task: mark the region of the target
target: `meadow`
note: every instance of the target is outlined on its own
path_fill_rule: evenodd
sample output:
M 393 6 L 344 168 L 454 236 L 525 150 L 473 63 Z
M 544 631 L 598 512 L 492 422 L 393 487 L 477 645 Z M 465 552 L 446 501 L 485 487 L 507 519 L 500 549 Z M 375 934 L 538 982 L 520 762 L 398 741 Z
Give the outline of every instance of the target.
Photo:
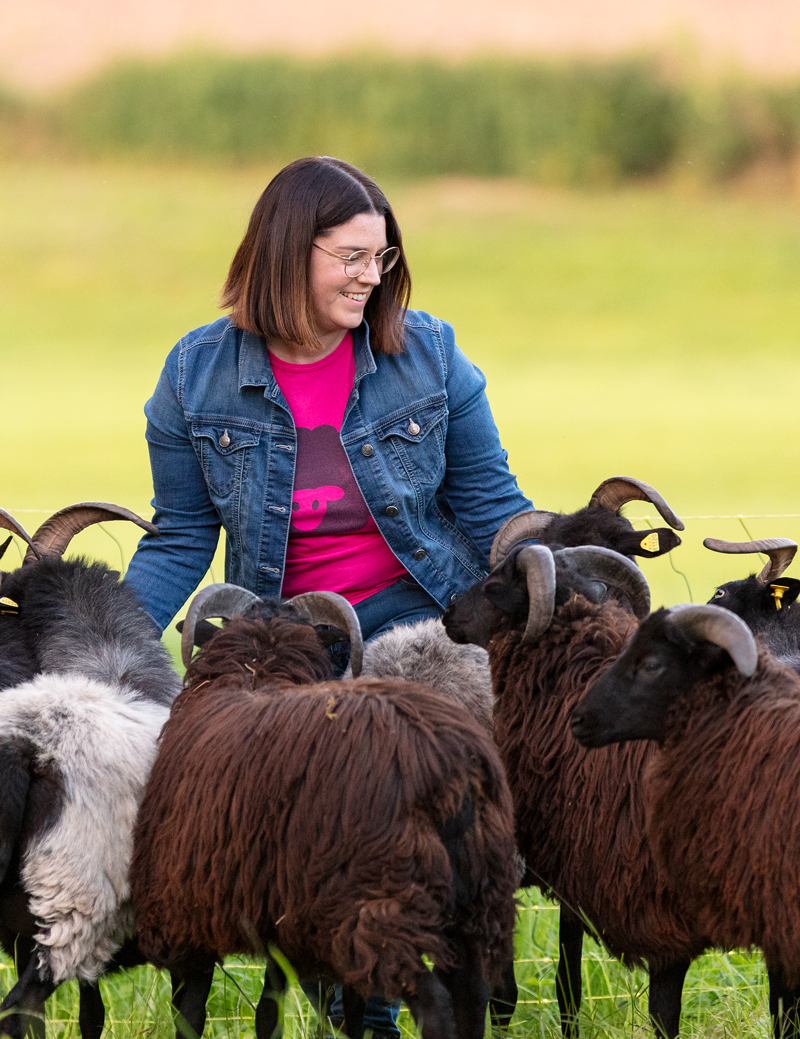
M 605 477 L 625 473 L 653 483 L 686 522 L 683 545 L 670 556 L 643 564 L 657 604 L 707 600 L 717 583 L 746 574 L 757 561 L 714 556 L 702 547 L 702 537 L 800 536 L 800 445 L 794 418 L 800 379 L 800 202 L 790 196 L 729 189 L 712 193 L 688 178 L 577 193 L 521 181 L 450 179 L 385 184 L 404 231 L 414 282 L 413 305 L 453 322 L 460 346 L 488 377 L 488 392 L 513 471 L 540 509 L 576 509 Z M 0 364 L 4 441 L 0 462 L 0 504 L 30 529 L 56 509 L 77 500 L 115 500 L 149 517 L 150 488 L 142 409 L 169 348 L 186 330 L 216 318 L 216 294 L 253 204 L 273 170 L 263 167 L 129 165 L 111 162 L 6 162 L 0 170 Z M 733 953 L 703 957 L 690 971 L 685 1002 L 686 1034 L 766 1035 L 769 1029 L 761 958 Z M 556 951 L 555 909 L 533 893 L 526 897 L 519 933 L 520 1006 L 516 1035 L 557 1035 L 552 959 Z M 646 1027 L 646 977 L 619 967 L 595 946 L 586 961 L 584 1035 L 632 1034 Z M 114 1035 L 169 1032 L 165 981 L 145 970 L 105 983 Z M 215 1035 L 252 1031 L 252 1000 L 258 972 L 245 963 L 220 974 L 213 1009 Z M 80 534 L 73 548 L 125 567 L 138 539 L 132 526 L 112 524 Z M 75 996 L 70 987 L 53 1002 L 51 1035 L 70 1036 L 77 1031 Z M 286 1011 L 290 1037 L 310 1022 L 308 1007 L 294 989 Z M 629 507 L 639 527 L 660 524 L 651 507 Z M 0 992 L 12 981 L 7 962 L 0 971 Z M 223 578 L 219 553 L 211 577 Z

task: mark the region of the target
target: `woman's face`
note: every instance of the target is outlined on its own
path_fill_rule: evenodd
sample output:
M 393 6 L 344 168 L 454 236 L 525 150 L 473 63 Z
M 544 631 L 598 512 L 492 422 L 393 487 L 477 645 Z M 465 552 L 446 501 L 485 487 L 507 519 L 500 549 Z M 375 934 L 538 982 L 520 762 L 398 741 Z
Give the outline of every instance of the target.
M 313 319 L 322 344 L 341 335 L 344 331 L 358 327 L 362 320 L 367 299 L 381 280 L 373 260 L 358 277 L 350 278 L 344 273 L 344 259 L 357 250 L 366 250 L 373 256 L 387 248 L 385 217 L 372 213 L 362 213 L 315 239 L 315 244 L 322 248 L 311 248 L 309 280 Z M 338 255 L 333 257 L 322 249 Z

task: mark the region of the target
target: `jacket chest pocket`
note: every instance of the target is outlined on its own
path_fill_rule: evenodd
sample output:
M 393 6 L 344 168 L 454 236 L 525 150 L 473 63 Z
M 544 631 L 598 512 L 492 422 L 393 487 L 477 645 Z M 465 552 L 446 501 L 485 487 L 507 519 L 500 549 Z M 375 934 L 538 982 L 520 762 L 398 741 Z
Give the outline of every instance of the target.
M 192 427 L 192 435 L 206 482 L 212 494 L 220 498 L 226 498 L 239 488 L 245 479 L 252 459 L 252 449 L 260 442 L 260 431 L 225 426 L 194 423 Z
M 399 475 L 411 481 L 413 485 L 437 486 L 443 481 L 445 470 L 445 446 L 447 410 L 446 402 L 443 398 L 435 402 L 427 401 L 421 405 L 410 405 L 383 420 L 376 431 Z

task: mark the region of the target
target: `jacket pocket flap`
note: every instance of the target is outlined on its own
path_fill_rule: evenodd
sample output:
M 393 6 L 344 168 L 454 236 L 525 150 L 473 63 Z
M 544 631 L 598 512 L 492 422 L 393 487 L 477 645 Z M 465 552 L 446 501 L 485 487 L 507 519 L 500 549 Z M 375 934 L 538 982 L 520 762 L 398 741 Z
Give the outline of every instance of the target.
M 257 430 L 243 429 L 230 426 L 192 423 L 192 436 L 209 439 L 218 453 L 222 455 L 228 455 L 246 447 L 254 446 L 259 443 L 261 432 Z
M 416 404 L 410 404 L 386 417 L 376 424 L 375 428 L 378 438 L 383 440 L 394 435 L 410 442 L 418 442 L 423 440 L 431 430 L 444 420 L 447 412 L 445 397 L 429 398 Z

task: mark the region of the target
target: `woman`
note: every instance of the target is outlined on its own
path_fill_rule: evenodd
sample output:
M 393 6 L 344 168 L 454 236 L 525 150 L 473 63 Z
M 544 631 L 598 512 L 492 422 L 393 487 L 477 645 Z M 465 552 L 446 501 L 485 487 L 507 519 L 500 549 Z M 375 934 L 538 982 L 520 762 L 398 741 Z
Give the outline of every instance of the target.
M 186 335 L 169 355 L 154 394 L 145 407 L 159 537 L 144 537 L 125 576 L 160 629 L 169 622 L 208 571 L 222 525 L 226 533 L 226 579 L 267 597 L 324 589 L 340 592 L 355 605 L 366 639 L 396 622 L 440 615 L 449 600 L 484 576 L 493 536 L 505 518 L 530 506 L 509 471 L 484 391 L 485 379 L 455 345 L 452 327 L 424 313 L 409 311 L 410 278 L 395 217 L 380 188 L 360 171 L 336 158 L 316 157 L 295 161 L 277 174 L 259 199 L 224 286 L 222 301 L 233 313 Z
M 232 314 L 186 335 L 171 352 L 145 413 L 160 537 L 143 538 L 125 576 L 160 629 L 168 623 L 208 571 L 222 525 L 226 533 L 226 580 L 268 597 L 325 589 L 341 593 L 355 606 L 366 639 L 392 626 L 440 615 L 449 600 L 485 575 L 492 538 L 504 519 L 530 506 L 509 471 L 484 391 L 484 378 L 456 347 L 451 327 L 424 313 L 409 311 L 410 278 L 394 213 L 377 185 L 356 168 L 328 156 L 301 159 L 284 168 L 262 193 L 230 269 L 221 300 Z M 364 1024 L 380 1039 L 399 1039 L 395 1006 L 370 999 Z

